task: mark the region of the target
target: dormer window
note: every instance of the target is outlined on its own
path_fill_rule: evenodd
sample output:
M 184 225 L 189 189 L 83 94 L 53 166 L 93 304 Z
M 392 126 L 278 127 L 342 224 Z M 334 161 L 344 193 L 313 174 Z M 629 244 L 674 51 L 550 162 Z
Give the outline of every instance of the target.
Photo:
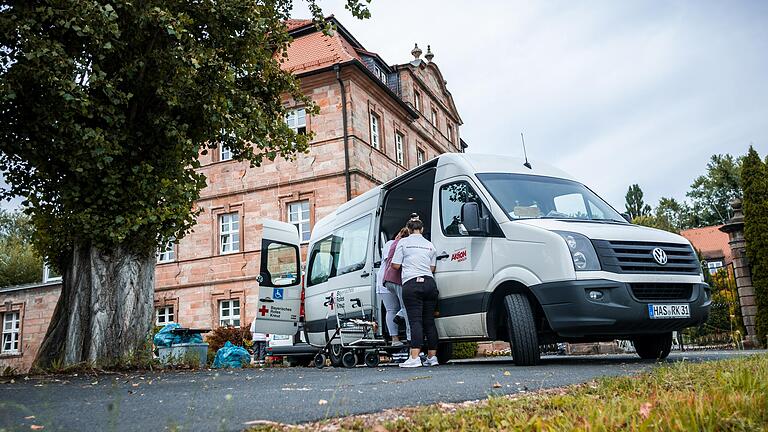
M 448 141 L 452 143 L 454 142 L 453 135 L 453 127 L 450 125 L 448 125 L 447 128 L 447 135 Z
M 373 66 L 374 75 L 385 84 L 387 84 L 387 76 L 386 72 L 377 65 L 375 63 Z
M 414 106 L 415 110 L 421 112 L 421 95 L 419 91 L 414 90 Z
M 437 112 L 437 110 L 433 108 L 432 107 L 431 114 L 431 123 L 436 127 L 438 127 Z

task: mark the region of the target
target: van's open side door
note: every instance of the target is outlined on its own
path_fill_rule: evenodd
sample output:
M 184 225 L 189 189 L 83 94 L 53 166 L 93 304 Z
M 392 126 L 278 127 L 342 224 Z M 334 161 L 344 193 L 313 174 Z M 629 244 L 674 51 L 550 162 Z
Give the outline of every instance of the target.
M 297 333 L 301 302 L 301 273 L 299 243 L 299 236 L 297 228 L 293 224 L 271 220 L 263 220 L 263 237 L 261 250 L 260 271 L 258 278 L 259 286 L 259 298 L 256 311 L 255 330 L 260 333 L 283 335 L 293 335 Z

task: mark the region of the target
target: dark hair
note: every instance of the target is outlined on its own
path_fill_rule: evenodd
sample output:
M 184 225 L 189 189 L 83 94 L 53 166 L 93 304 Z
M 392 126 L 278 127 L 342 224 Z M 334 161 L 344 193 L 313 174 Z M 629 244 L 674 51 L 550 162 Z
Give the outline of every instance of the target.
M 424 227 L 424 225 L 422 221 L 418 219 L 411 219 L 407 224 L 407 228 L 412 232 L 417 230 L 421 231 Z

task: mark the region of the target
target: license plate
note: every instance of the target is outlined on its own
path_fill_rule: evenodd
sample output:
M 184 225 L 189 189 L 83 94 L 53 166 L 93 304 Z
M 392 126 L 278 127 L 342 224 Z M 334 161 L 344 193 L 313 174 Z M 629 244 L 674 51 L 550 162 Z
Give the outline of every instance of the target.
M 652 319 L 663 319 L 686 318 L 690 318 L 690 310 L 688 304 L 649 304 L 648 307 L 649 317 Z

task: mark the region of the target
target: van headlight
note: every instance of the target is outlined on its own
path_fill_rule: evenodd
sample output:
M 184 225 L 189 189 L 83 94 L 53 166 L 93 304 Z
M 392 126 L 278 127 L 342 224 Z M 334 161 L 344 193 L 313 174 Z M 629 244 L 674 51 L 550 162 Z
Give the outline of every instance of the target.
M 584 235 L 572 232 L 562 231 L 553 231 L 564 239 L 569 249 L 573 262 L 574 267 L 576 271 L 597 271 L 601 269 L 597 255 L 593 245 L 589 239 Z

